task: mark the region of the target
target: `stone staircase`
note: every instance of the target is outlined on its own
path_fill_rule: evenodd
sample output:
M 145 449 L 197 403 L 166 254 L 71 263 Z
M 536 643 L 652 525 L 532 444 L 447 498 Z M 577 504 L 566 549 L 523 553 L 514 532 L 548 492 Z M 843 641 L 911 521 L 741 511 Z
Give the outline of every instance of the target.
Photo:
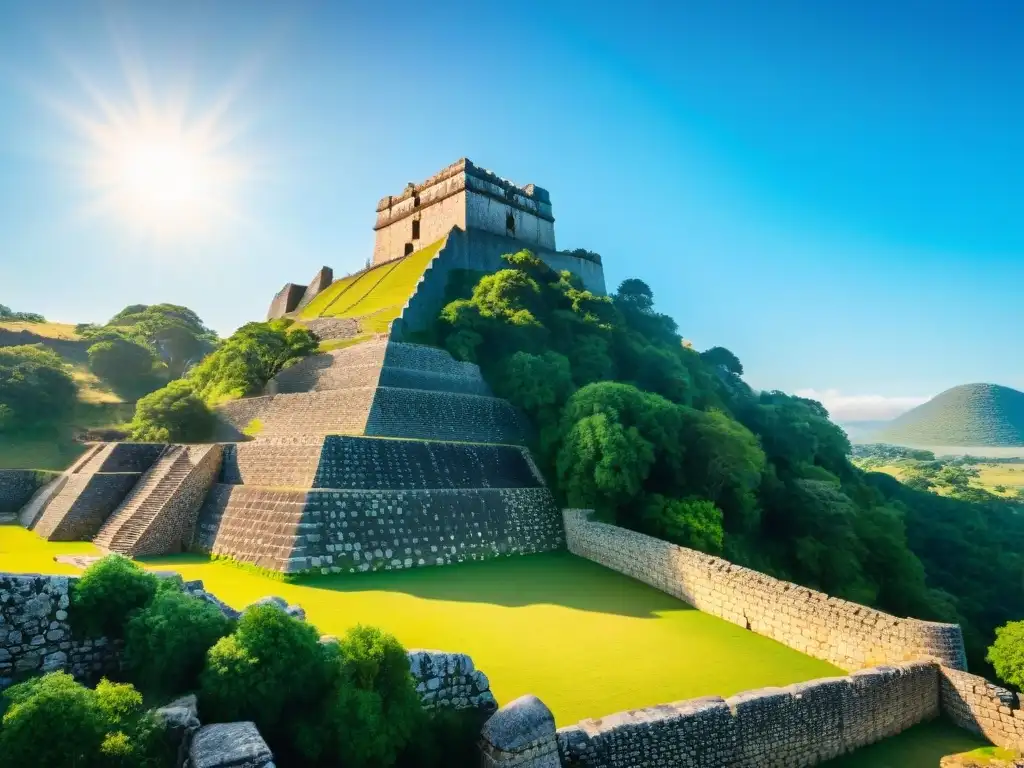
M 189 446 L 170 445 L 156 462 L 143 476 L 124 501 L 106 521 L 93 541 L 95 545 L 103 549 L 127 555 L 135 554 L 134 550 L 140 538 L 193 470 L 194 465 L 190 457 Z

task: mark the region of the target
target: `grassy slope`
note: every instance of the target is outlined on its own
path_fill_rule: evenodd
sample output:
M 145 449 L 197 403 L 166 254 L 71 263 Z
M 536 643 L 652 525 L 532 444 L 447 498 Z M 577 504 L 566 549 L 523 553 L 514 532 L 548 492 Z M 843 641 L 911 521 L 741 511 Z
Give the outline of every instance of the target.
M 430 262 L 436 255 L 445 241 L 441 239 L 406 257 L 383 264 L 337 281 L 311 301 L 300 313 L 300 319 L 307 320 L 319 317 L 338 318 L 358 318 L 364 333 L 377 333 L 386 331 L 389 323 L 398 317 Z
M 60 354 L 70 367 L 72 375 L 79 387 L 79 405 L 72 420 L 72 427 L 79 429 L 97 429 L 114 427 L 130 419 L 133 408 L 88 370 L 85 354 L 86 344 L 76 345 L 80 338 L 71 324 L 48 323 L 0 322 L 0 331 L 32 334 L 18 343 L 41 343 L 49 346 Z M 65 469 L 85 448 L 64 437 L 41 436 L 37 439 L 15 438 L 8 436 L 0 441 L 0 468 Z
M 228 565 L 193 556 L 154 558 L 147 566 L 179 571 L 187 578 L 201 578 L 215 594 L 238 608 L 273 593 L 304 606 L 311 621 L 324 633 L 340 634 L 356 623 L 377 625 L 396 635 L 407 647 L 437 648 L 468 653 L 488 676 L 499 701 L 506 702 L 526 693 L 535 693 L 550 706 L 560 725 L 625 710 L 704 695 L 730 695 L 744 690 L 839 674 L 837 668 L 690 607 L 652 588 L 565 552 L 442 567 L 311 579 L 299 584 L 283 583 Z M 0 527 L 0 562 L 5 571 L 54 572 L 53 553 L 89 548 L 87 544 L 47 544 L 21 528 Z

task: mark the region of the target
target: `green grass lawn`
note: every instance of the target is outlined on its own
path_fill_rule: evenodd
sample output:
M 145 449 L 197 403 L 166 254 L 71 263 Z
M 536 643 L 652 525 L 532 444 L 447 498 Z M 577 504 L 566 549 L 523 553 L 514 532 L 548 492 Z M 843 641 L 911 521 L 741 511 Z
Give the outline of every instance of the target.
M 987 757 L 1006 756 L 1007 752 L 991 746 L 982 738 L 962 729 L 943 719 L 939 719 L 913 727 L 903 733 L 824 764 L 828 768 L 937 768 L 942 757 L 968 752 L 980 762 Z
M 376 625 L 396 635 L 408 648 L 430 648 L 468 653 L 488 676 L 500 703 L 534 692 L 552 709 L 560 726 L 621 711 L 705 695 L 728 696 L 741 691 L 841 674 L 837 668 L 688 606 L 648 586 L 565 552 L 440 567 L 347 576 L 314 577 L 295 585 L 281 582 L 223 563 L 189 555 L 150 559 L 146 567 L 177 570 L 186 578 L 202 578 L 208 589 L 237 608 L 272 593 L 305 607 L 309 620 L 324 634 L 340 634 L 357 623 Z M 91 544 L 48 544 L 22 528 L 0 526 L 0 571 L 74 573 L 51 560 L 56 553 L 91 551 Z

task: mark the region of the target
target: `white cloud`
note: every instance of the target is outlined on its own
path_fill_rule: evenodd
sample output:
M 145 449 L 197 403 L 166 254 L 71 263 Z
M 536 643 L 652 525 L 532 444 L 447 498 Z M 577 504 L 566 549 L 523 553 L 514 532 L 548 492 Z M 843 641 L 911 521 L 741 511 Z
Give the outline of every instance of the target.
M 857 395 L 845 394 L 836 389 L 818 390 L 812 389 L 797 390 L 796 395 L 821 402 L 828 410 L 833 420 L 841 422 L 879 420 L 888 420 L 927 401 L 931 397 L 891 397 L 880 395 Z

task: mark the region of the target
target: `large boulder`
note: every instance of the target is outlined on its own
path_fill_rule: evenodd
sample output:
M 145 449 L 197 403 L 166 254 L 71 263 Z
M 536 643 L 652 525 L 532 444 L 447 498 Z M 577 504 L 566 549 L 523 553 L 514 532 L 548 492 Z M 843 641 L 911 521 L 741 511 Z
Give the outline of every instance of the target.
M 207 725 L 200 728 L 192 740 L 189 750 L 188 768 L 274 768 L 272 753 L 253 722 L 238 722 L 234 723 Z
M 198 716 L 197 698 L 193 693 L 175 700 L 156 710 L 154 714 L 158 722 L 164 727 L 168 742 L 174 746 L 177 751 L 176 766 L 181 766 L 186 760 L 192 738 L 201 725 Z
M 501 708 L 484 724 L 481 734 L 482 765 L 486 768 L 495 768 L 506 765 L 512 765 L 523 768 L 559 768 L 560 764 L 557 748 L 555 722 L 552 713 L 540 699 L 532 695 L 524 695 Z

